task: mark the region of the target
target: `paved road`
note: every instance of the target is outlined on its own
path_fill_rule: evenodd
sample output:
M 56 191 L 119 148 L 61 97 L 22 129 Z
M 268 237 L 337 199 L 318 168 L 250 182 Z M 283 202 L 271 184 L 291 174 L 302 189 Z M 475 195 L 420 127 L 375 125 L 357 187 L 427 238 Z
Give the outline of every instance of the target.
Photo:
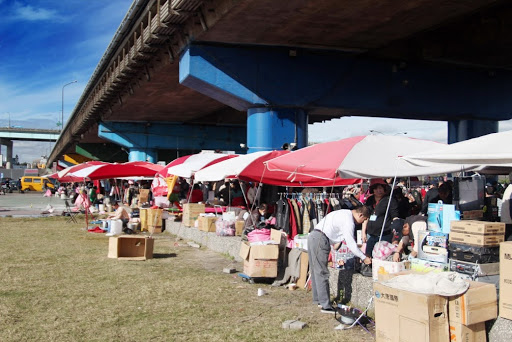
M 42 216 L 42 212 L 46 210 L 48 205 L 52 206 L 54 210 L 54 214 L 60 214 L 65 208 L 64 201 L 56 197 L 47 198 L 49 197 L 43 197 L 43 193 L 39 192 L 28 192 L 23 194 L 17 193 L 13 193 L 4 195 L 0 195 L 0 217 L 4 216 Z

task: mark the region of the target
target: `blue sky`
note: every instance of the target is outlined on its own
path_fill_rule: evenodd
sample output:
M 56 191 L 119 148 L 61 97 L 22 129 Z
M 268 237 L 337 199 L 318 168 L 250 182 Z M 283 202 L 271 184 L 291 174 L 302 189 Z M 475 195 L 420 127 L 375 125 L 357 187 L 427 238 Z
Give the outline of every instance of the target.
M 57 124 L 61 119 L 62 96 L 62 86 L 74 80 L 79 81 L 64 88 L 64 115 L 65 121 L 72 111 L 103 54 L 132 3 L 131 0 L 0 0 L 0 11 L 2 15 L 0 22 L 0 126 L 8 126 L 9 116 L 11 125 L 33 128 L 58 128 Z M 50 152 L 50 143 L 35 143 L 14 141 L 14 154 L 19 154 L 21 161 L 31 161 Z M 5 154 L 5 145 L 1 148 Z
M 57 128 L 61 117 L 62 95 L 62 86 L 76 79 L 77 83 L 66 86 L 64 92 L 64 122 L 69 117 L 98 63 L 131 5 L 133 0 L 0 0 L 0 11 L 2 15 L 0 22 L 0 126 L 7 127 L 10 119 L 10 125 L 32 128 Z M 447 124 L 443 122 L 347 117 L 309 126 L 309 141 L 321 142 L 354 136 L 370 134 L 370 130 L 380 131 L 385 134 L 395 134 L 407 131 L 407 136 L 446 142 L 447 132 Z M 14 141 L 14 155 L 19 155 L 21 162 L 30 162 L 50 153 L 53 144 Z M 511 121 L 500 123 L 500 130 L 512 129 Z M 5 154 L 5 145 L 1 149 Z

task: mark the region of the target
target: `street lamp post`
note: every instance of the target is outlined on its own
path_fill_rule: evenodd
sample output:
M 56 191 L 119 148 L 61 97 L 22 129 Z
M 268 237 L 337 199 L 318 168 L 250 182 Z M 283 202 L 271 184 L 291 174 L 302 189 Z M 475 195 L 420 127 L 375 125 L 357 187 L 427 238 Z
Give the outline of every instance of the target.
M 63 131 L 64 125 L 63 117 L 64 115 L 64 88 L 69 85 L 75 83 L 77 83 L 77 80 L 75 80 L 73 81 L 68 83 L 62 86 L 62 103 L 61 120 L 61 132 Z

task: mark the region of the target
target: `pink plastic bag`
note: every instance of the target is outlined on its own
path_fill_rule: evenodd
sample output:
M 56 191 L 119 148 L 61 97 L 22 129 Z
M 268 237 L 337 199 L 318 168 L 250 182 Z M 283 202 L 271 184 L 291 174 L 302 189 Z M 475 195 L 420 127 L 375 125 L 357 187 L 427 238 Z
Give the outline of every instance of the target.
M 395 252 L 396 248 L 396 246 L 386 241 L 382 241 L 376 244 L 375 245 L 373 251 L 373 258 L 379 259 L 381 260 L 385 260 Z
M 270 240 L 270 237 L 271 233 L 270 229 L 266 229 L 262 228 L 264 229 L 255 229 L 249 233 L 247 235 L 248 241 L 251 242 L 266 241 Z

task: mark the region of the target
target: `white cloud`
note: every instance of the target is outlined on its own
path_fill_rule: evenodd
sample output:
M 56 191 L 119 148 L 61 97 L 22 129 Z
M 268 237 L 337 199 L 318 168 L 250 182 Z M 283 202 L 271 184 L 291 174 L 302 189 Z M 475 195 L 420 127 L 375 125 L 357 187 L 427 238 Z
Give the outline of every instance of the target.
M 14 18 L 19 20 L 32 21 L 61 21 L 62 19 L 55 10 L 51 10 L 42 8 L 36 8 L 32 6 L 28 5 L 24 6 L 19 3 L 16 3 L 14 9 Z

